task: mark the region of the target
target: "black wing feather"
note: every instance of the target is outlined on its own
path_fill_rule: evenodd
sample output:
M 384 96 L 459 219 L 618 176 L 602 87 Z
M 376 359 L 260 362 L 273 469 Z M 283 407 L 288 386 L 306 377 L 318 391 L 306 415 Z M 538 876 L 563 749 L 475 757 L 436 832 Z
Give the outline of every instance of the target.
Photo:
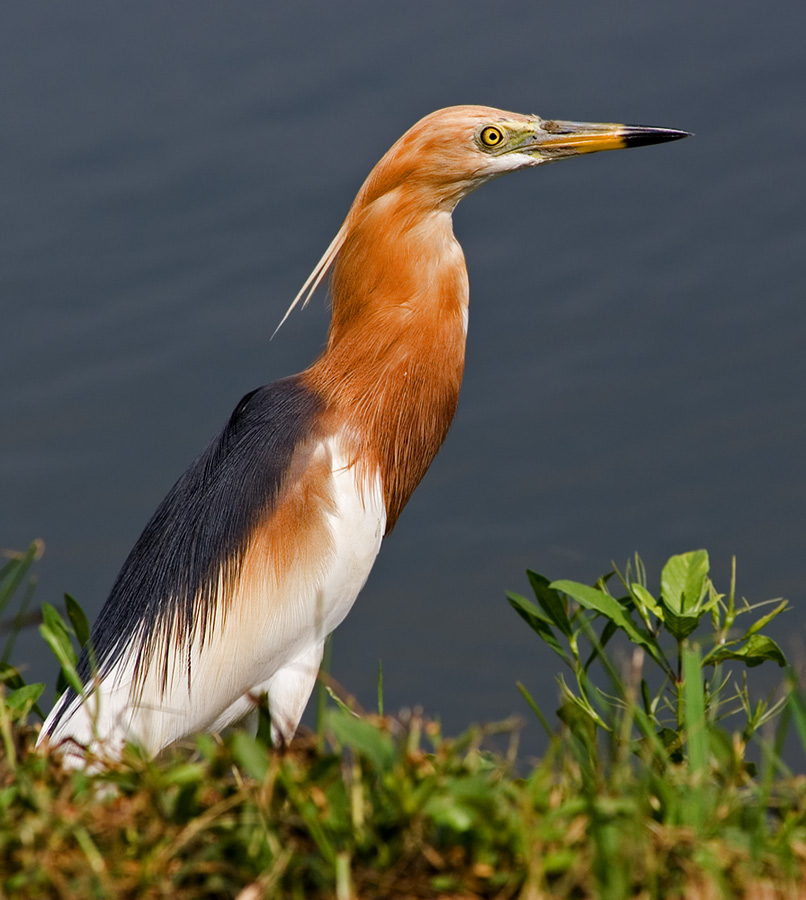
M 176 483 L 155 512 L 124 563 L 91 633 L 90 646 L 102 678 L 125 653 L 135 650 L 151 659 L 157 643 L 156 636 L 162 635 L 166 651 L 170 641 L 188 654 L 194 637 L 203 641 L 216 606 L 219 575 L 223 570 L 225 586 L 236 579 L 251 533 L 276 501 L 296 448 L 312 435 L 323 401 L 295 375 L 251 392 L 240 401 L 226 425 Z M 92 677 L 90 657 L 86 649 L 79 660 L 78 671 L 85 684 Z M 71 690 L 60 707 L 67 710 L 75 695 Z

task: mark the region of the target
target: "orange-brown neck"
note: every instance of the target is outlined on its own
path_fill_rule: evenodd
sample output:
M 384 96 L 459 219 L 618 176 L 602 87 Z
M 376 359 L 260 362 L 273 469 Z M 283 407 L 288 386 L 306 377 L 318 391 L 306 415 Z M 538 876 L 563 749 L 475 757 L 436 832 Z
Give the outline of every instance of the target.
M 397 188 L 364 207 L 354 207 L 348 220 L 350 227 L 335 264 L 331 285 L 332 319 L 326 350 L 305 375 L 307 382 L 325 400 L 332 426 L 350 433 L 355 439 L 357 463 L 382 474 L 389 531 L 443 442 L 455 412 L 463 370 L 468 292 L 467 276 L 461 249 L 453 236 L 450 212 L 424 208 L 416 197 Z

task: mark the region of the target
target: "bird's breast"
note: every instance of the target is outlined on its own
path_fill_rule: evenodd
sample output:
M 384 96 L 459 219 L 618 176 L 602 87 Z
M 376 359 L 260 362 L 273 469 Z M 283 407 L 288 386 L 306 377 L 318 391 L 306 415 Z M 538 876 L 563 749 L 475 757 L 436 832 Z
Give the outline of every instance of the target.
M 324 640 L 346 616 L 368 576 L 380 546 L 386 522 L 382 483 L 377 469 L 359 466 L 346 438 L 332 433 L 299 454 L 300 468 L 292 474 L 274 510 L 254 532 L 242 566 L 236 594 L 229 608 L 227 626 L 242 632 L 245 641 L 264 645 L 253 656 L 264 660 L 267 671 L 282 665 L 301 651 Z
M 323 509 L 329 544 L 327 564 L 323 567 L 321 582 L 313 593 L 313 607 L 304 611 L 303 616 L 315 624 L 316 633 L 322 640 L 342 622 L 367 579 L 380 547 L 386 524 L 386 511 L 381 475 L 377 467 L 358 465 L 350 442 L 334 435 L 324 441 L 322 450 L 328 461 L 330 503 Z

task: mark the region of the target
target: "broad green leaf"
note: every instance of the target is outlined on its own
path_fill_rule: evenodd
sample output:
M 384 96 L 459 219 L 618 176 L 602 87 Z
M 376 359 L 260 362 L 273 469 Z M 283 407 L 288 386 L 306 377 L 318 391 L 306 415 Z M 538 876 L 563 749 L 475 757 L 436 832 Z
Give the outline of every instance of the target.
M 787 660 L 785 655 L 777 643 L 771 638 L 767 636 L 759 634 L 753 634 L 749 639 L 745 649 L 748 657 L 748 666 L 758 665 L 767 660 L 775 662 L 781 667 L 787 666 Z M 753 659 L 752 663 L 749 658 Z
M 550 580 L 541 574 L 527 569 L 527 575 L 538 602 L 550 620 L 561 632 L 567 636 L 571 634 L 572 629 L 561 594 L 550 587 Z
M 686 615 L 677 615 L 671 609 L 667 608 L 664 620 L 664 627 L 676 640 L 680 641 L 689 636 L 697 628 L 701 616 L 697 615 L 690 616 Z
M 16 668 L 8 663 L 0 661 L 0 690 L 4 688 L 10 692 L 7 700 L 9 706 L 12 706 L 12 698 L 19 690 L 28 688 L 32 694 L 38 689 L 31 709 L 44 720 L 45 714 L 36 701 L 41 693 L 45 685 L 35 684 L 30 686 L 26 684 L 22 676 Z M 24 692 L 19 696 L 25 697 Z
M 568 580 L 561 580 L 552 583 L 552 587 L 567 594 L 572 597 L 585 608 L 596 611 L 615 623 L 629 633 L 636 631 L 636 627 L 617 600 L 608 594 L 602 591 L 583 584 Z
M 775 662 L 781 667 L 787 665 L 786 657 L 776 642 L 770 637 L 759 634 L 753 634 L 742 648 L 736 650 L 726 647 L 717 648 L 708 655 L 708 663 L 726 660 L 738 660 L 743 662 L 749 667 L 755 667 L 768 660 Z
M 552 631 L 552 623 L 539 607 L 521 595 L 507 591 L 507 600 L 513 608 L 542 639 L 565 661 L 569 662 L 568 656 Z
M 705 594 L 709 565 L 708 553 L 704 550 L 697 550 L 671 557 L 663 568 L 661 576 L 661 595 L 667 608 L 679 616 L 695 612 Z
M 593 610 L 603 615 L 624 631 L 633 642 L 644 647 L 656 661 L 663 665 L 659 649 L 646 632 L 634 623 L 620 603 L 608 594 L 596 589 L 576 582 L 564 580 L 552 583 L 551 587 L 567 594 L 572 597 L 585 608 Z

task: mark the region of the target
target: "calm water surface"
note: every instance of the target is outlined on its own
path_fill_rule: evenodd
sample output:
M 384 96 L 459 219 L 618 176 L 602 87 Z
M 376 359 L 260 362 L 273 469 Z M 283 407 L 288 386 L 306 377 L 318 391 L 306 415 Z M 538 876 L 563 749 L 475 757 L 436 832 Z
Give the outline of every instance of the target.
M 402 518 L 334 646 L 334 675 L 371 707 L 378 659 L 383 660 L 387 708 L 420 703 L 454 732 L 469 722 L 525 711 L 513 684 L 522 679 L 550 710 L 556 695 L 554 658 L 529 635 L 504 600 L 505 588 L 526 591 L 524 568 L 587 581 L 638 550 L 654 572 L 669 554 L 707 545 L 722 584 L 737 553 L 741 591 L 755 601 L 785 594 L 796 607 L 775 635 L 798 658 L 806 625 L 804 527 L 806 196 L 806 8 L 802 3 L 656 6 L 636 2 L 548 5 L 445 1 L 402 5 L 299 3 L 275 12 L 262 3 L 10 5 L 0 30 L 0 298 L 3 333 L 0 367 L 0 545 L 21 547 L 37 536 L 47 543 L 37 598 L 57 603 L 65 589 L 96 613 L 125 555 L 159 500 L 248 389 L 305 367 L 324 341 L 327 317 L 323 295 L 268 339 L 297 289 L 334 234 L 370 166 L 413 121 L 440 105 L 480 103 L 553 117 L 642 123 L 693 130 L 688 141 L 578 160 L 493 182 L 462 204 L 455 217 L 472 279 L 467 373 L 457 419 L 445 446 Z M 33 677 L 55 677 L 38 637 L 31 635 L 16 650 Z M 528 725 L 526 747 L 539 747 L 537 726 Z

